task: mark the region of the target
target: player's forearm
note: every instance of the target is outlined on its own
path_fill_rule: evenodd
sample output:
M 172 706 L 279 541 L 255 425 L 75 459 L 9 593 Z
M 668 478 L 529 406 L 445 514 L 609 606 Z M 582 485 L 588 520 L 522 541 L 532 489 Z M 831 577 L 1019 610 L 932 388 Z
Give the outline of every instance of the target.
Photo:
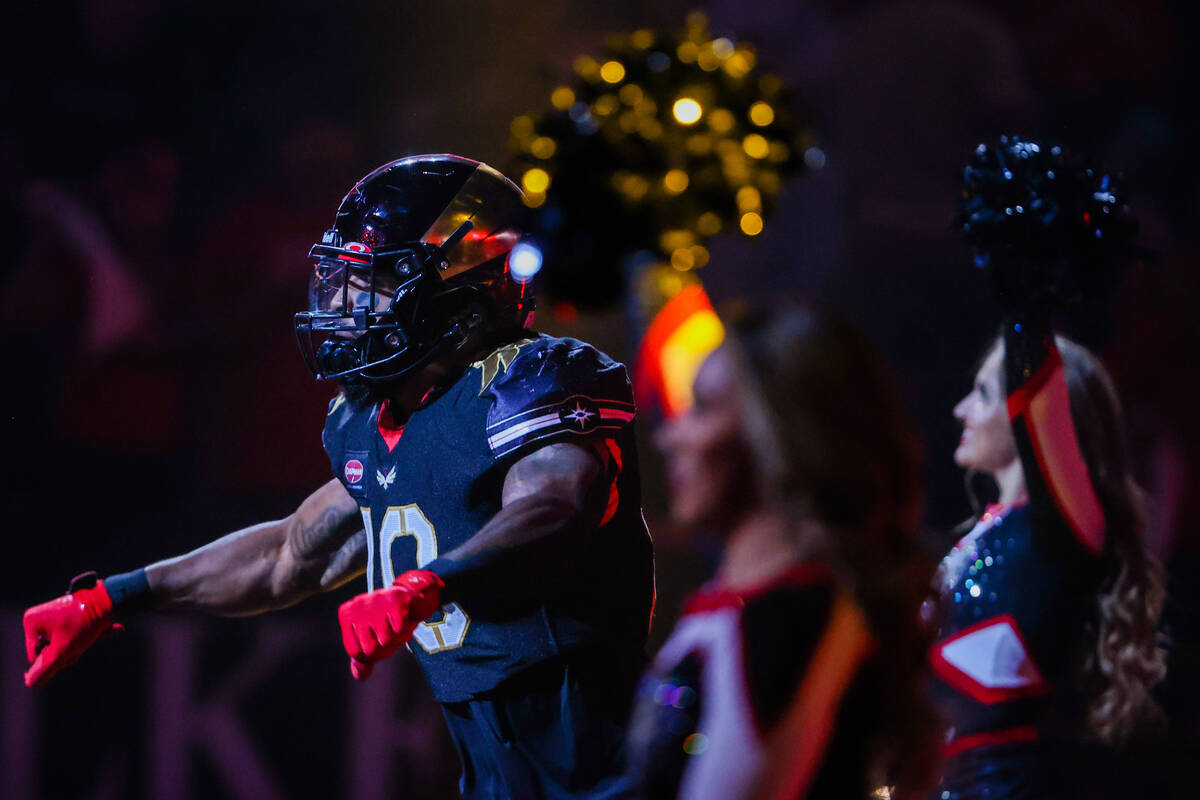
M 297 602 L 317 590 L 317 582 L 297 571 L 280 575 L 280 565 L 284 558 L 289 529 L 295 524 L 294 517 L 283 520 L 264 523 L 229 534 L 189 553 L 150 565 L 146 570 L 153 607 L 161 609 L 189 609 L 224 615 L 246 615 L 283 607 Z
M 473 538 L 426 566 L 446 582 L 443 599 L 450 601 L 483 593 L 494 597 L 497 593 L 509 597 L 542 595 L 568 577 L 587 547 L 599 516 L 586 506 L 577 506 L 553 496 L 530 496 L 505 505 Z
M 358 506 L 337 480 L 331 480 L 304 500 L 293 514 L 281 521 L 265 523 L 232 533 L 185 555 L 152 565 L 146 572 L 155 607 L 195 609 L 223 615 L 247 615 L 289 606 L 318 592 L 335 588 L 361 573 L 366 565 L 366 546 Z
M 426 567 L 445 581 L 445 599 L 467 598 L 482 591 L 493 598 L 500 592 L 507 597 L 543 595 L 568 576 L 587 547 L 601 519 L 606 502 L 605 468 L 599 449 L 558 442 L 535 451 L 512 466 L 505 477 L 501 509 L 478 533 Z

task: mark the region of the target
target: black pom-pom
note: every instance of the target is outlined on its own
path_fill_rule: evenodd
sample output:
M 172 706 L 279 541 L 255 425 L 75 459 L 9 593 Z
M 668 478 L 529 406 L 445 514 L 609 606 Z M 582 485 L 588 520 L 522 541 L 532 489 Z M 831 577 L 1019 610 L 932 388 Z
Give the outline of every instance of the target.
M 980 144 L 962 174 L 963 189 L 955 221 L 967 242 L 975 249 L 977 265 L 997 271 L 1022 270 L 1024 284 L 1035 275 L 1034 283 L 1072 284 L 1027 286 L 1026 290 L 1067 293 L 1104 282 L 1121 266 L 1139 256 L 1134 241 L 1138 227 L 1127 206 L 1121 178 L 1094 168 L 1079 154 L 1064 146 L 1044 144 L 1006 135 L 994 144 Z

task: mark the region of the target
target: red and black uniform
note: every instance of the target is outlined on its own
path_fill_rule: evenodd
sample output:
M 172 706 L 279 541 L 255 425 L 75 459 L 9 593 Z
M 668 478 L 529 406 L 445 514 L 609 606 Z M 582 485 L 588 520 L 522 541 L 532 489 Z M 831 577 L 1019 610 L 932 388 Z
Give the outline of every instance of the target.
M 1030 501 L 1013 506 L 992 506 L 944 559 L 938 577 L 948 616 L 931 654 L 935 697 L 948 721 L 943 782 L 933 797 L 943 800 L 970 800 L 974 798 L 1036 798 L 1054 796 L 1053 771 L 1039 739 L 1079 663 L 1081 632 L 1102 578 L 1105 522 L 1075 435 L 1061 358 L 1048 325 L 1009 321 L 1005 326 L 1005 375 L 1009 391 L 1007 403 Z
M 638 690 L 628 749 L 636 797 L 729 800 L 747 796 L 763 773 L 769 737 L 802 705 L 815 724 L 807 725 L 794 753 L 795 762 L 806 765 L 801 797 L 858 798 L 867 796 L 865 725 L 858 721 L 870 716 L 873 660 L 861 658 L 867 635 L 856 612 L 845 613 L 851 601 L 837 593 L 828 566 L 806 563 L 760 587 L 741 591 L 705 589 L 689 599 L 682 618 L 657 656 Z

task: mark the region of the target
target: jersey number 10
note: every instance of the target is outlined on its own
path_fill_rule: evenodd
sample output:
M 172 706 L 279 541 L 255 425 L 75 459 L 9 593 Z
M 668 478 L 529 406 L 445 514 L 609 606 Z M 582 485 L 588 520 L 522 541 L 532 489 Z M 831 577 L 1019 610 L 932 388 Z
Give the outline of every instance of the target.
M 438 557 L 438 546 L 435 528 L 416 504 L 387 508 L 384 515 L 378 538 L 378 542 L 383 586 L 390 586 L 395 578 L 395 569 L 392 560 L 392 545 L 398 538 L 412 536 L 416 543 L 416 565 L 419 569 Z M 455 602 L 443 605 L 440 611 L 441 619 L 435 618 L 417 625 L 412 638 L 429 654 L 459 648 L 463 644 L 471 619 Z M 369 508 L 363 507 L 361 511 L 368 545 L 368 589 L 373 590 L 376 539 Z

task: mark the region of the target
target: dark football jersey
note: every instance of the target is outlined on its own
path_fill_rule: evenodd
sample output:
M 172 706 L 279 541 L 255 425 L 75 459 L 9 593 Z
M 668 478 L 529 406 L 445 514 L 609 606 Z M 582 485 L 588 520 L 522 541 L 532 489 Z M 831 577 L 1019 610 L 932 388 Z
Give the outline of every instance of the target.
M 425 565 L 469 539 L 499 511 L 506 469 L 526 454 L 554 442 L 600 442 L 610 454 L 610 495 L 603 522 L 570 574 L 542 597 L 498 596 L 450 603 L 416 629 L 409 647 L 420 662 L 436 700 L 453 703 L 480 695 L 517 673 L 556 654 L 587 644 L 639 650 L 644 647 L 653 600 L 653 562 L 649 536 L 642 516 L 638 464 L 632 428 L 634 406 L 626 368 L 582 341 L 539 336 L 503 346 L 472 366 L 451 387 L 429 399 L 397 429 L 385 404 L 355 412 L 340 394 L 331 402 L 323 439 L 335 474 L 360 506 L 368 543 L 368 590 L 389 586 L 396 575 Z

